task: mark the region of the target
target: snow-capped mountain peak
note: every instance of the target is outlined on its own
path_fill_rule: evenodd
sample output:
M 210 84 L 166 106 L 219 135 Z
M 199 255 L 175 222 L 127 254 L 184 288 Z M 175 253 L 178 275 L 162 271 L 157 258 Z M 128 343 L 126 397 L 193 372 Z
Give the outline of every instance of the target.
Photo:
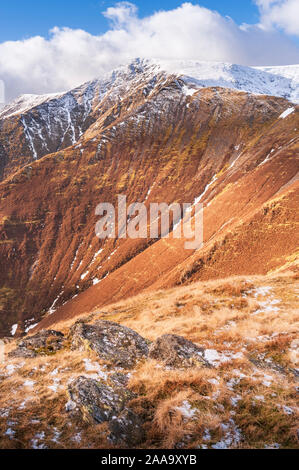
M 15 115 L 24 113 L 28 111 L 33 108 L 38 106 L 53 99 L 57 99 L 63 95 L 63 93 L 54 93 L 50 94 L 41 95 L 33 94 L 24 94 L 20 96 L 4 107 L 0 113 L 0 119 L 11 117 Z
M 295 103 L 299 103 L 299 65 L 279 66 L 252 67 L 222 62 L 214 62 L 191 60 L 170 60 L 137 58 L 128 64 L 121 66 L 114 70 L 93 81 L 76 88 L 74 92 L 78 94 L 85 94 L 93 83 L 93 91 L 97 88 L 101 89 L 101 94 L 112 88 L 116 89 L 127 81 L 129 87 L 131 82 L 141 78 L 145 80 L 152 78 L 163 72 L 167 74 L 175 75 L 199 88 L 204 87 L 220 87 L 229 88 L 256 94 L 262 94 L 283 97 Z M 0 119 L 24 113 L 31 109 L 44 103 L 62 97 L 65 93 L 55 93 L 44 95 L 23 95 L 4 107 L 0 113 Z
M 218 87 L 247 92 L 251 94 L 282 97 L 290 101 L 288 108 L 299 102 L 299 65 L 280 67 L 250 67 L 220 62 L 205 62 L 193 60 L 166 60 L 137 58 L 107 74 L 65 93 L 58 93 L 46 95 L 23 95 L 4 107 L 0 114 L 0 122 L 10 122 L 9 126 L 21 129 L 19 145 L 22 154 L 31 159 L 38 159 L 48 154 L 78 143 L 83 134 L 95 124 L 93 131 L 94 137 L 97 133 L 97 121 L 102 118 L 104 127 L 110 126 L 126 109 L 128 113 L 148 102 L 160 109 L 164 107 L 166 97 L 175 92 L 180 100 L 180 94 L 189 96 L 206 87 Z M 7 156 L 15 145 L 14 133 L 11 132 L 9 142 L 6 137 L 2 143 L 2 154 Z M 155 96 L 159 96 L 157 101 L 151 100 Z M 141 118 L 137 110 L 136 119 Z

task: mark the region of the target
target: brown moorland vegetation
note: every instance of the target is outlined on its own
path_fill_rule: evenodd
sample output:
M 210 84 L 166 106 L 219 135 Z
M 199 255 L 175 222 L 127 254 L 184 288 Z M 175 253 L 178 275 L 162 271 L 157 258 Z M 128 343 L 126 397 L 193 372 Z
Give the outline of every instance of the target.
M 0 410 L 1 448 L 101 448 L 126 447 L 128 444 L 116 444 L 109 440 L 110 433 L 107 422 L 96 424 L 69 415 L 66 410 L 68 384 L 77 376 L 93 377 L 100 383 L 105 383 L 110 374 L 117 372 L 127 376 L 129 389 L 136 394 L 128 405 L 143 421 L 144 439 L 136 446 L 142 448 L 259 448 L 271 447 L 298 448 L 298 405 L 297 401 L 298 333 L 298 273 L 289 271 L 265 276 L 238 277 L 195 283 L 188 286 L 147 293 L 105 308 L 100 311 L 88 312 L 79 320 L 91 325 L 99 319 L 110 320 L 130 327 L 146 338 L 149 343 L 164 334 L 178 334 L 192 341 L 204 349 L 206 358 L 211 362 L 211 367 L 171 368 L 149 358 L 140 361 L 133 370 L 112 366 L 98 357 L 94 350 L 72 351 L 67 342 L 64 349 L 53 354 L 26 359 L 7 359 L 1 366 L 1 387 Z M 66 334 L 74 322 L 69 319 L 54 326 Z M 14 342 L 6 345 L 6 353 L 14 348 Z

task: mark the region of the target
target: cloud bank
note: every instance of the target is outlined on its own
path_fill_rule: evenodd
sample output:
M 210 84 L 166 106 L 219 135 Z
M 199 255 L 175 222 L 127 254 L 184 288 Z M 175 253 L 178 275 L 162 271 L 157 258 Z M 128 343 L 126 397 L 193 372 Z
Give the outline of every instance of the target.
M 144 18 L 139 18 L 137 7 L 130 2 L 121 2 L 109 8 L 103 13 L 109 22 L 109 29 L 106 33 L 96 36 L 82 30 L 53 28 L 49 39 L 38 36 L 21 41 L 5 42 L 0 44 L 0 77 L 6 84 L 6 101 L 24 93 L 48 93 L 66 90 L 92 79 L 136 57 L 168 59 L 191 59 L 232 62 L 244 65 L 279 65 L 299 63 L 299 49 L 286 34 L 298 34 L 298 0 L 256 0 L 261 13 L 260 25 L 237 25 L 231 18 L 222 16 L 217 12 L 189 3 L 185 3 L 173 10 L 158 12 Z
M 256 0 L 256 4 L 257 4 L 260 10 L 261 14 L 261 20 L 260 25 L 267 30 L 278 28 L 284 31 L 288 34 L 292 35 L 299 36 L 299 0 Z

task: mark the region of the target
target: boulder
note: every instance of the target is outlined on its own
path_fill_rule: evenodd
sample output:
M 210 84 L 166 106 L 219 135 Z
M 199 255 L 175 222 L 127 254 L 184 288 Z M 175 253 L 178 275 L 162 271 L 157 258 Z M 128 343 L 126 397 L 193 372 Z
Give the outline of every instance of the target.
M 65 340 L 64 335 L 60 332 L 53 330 L 43 330 L 34 335 L 26 337 L 20 340 L 17 344 L 18 348 L 9 353 L 9 357 L 35 357 L 38 355 L 50 355 L 63 348 Z
M 157 339 L 150 347 L 149 352 L 149 357 L 163 363 L 166 366 L 173 368 L 183 368 L 199 366 L 203 366 L 210 367 L 210 365 L 203 357 L 204 349 L 199 347 L 183 337 L 171 334 L 165 334 Z
M 127 386 L 129 381 L 129 376 L 121 373 L 119 372 L 115 372 L 109 376 L 109 379 L 114 382 L 117 386 Z
M 80 376 L 68 385 L 68 391 L 69 401 L 66 405 L 66 410 L 74 414 L 79 412 L 83 419 L 89 422 L 98 423 L 109 421 L 114 418 L 118 417 L 125 407 L 127 402 L 135 397 L 135 395 L 131 391 L 124 387 L 117 387 L 113 382 L 109 383 L 106 383 L 82 376 Z
M 9 353 L 8 352 L 8 357 L 13 358 L 33 358 L 37 356 L 37 354 L 35 351 L 28 349 L 19 347 L 17 348 Z
M 69 336 L 71 343 L 71 347 L 73 350 L 77 349 L 81 350 L 88 349 L 94 350 L 100 358 L 114 365 L 127 369 L 133 368 L 137 361 L 148 355 L 148 345 L 145 339 L 131 329 L 113 322 L 101 320 L 103 321 L 98 321 L 93 324 L 89 324 L 78 322 L 71 328 Z
M 143 423 L 142 419 L 131 410 L 126 408 L 118 417 L 114 417 L 109 423 L 109 429 L 111 433 L 109 439 L 115 444 L 119 444 L 123 443 L 131 448 L 137 445 L 145 439 L 145 433 L 143 427 Z

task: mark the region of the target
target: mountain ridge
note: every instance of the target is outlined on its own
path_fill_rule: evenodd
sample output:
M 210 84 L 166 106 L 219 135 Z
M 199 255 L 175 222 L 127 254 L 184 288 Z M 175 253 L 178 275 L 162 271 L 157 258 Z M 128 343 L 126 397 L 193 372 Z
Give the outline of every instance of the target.
M 219 62 L 179 61 L 167 61 L 143 59 L 136 59 L 128 65 L 120 67 L 98 79 L 86 83 L 72 90 L 62 93 L 46 95 L 23 95 L 0 110 L 0 179 L 4 179 L 25 165 L 50 153 L 58 151 L 78 143 L 82 135 L 110 108 L 116 107 L 114 114 L 109 116 L 106 122 L 109 127 L 109 119 L 115 119 L 121 107 L 121 101 L 127 96 L 128 101 L 134 101 L 132 90 L 141 86 L 145 101 L 164 83 L 175 81 L 180 84 L 182 94 L 191 95 L 208 87 L 221 87 L 256 94 L 282 97 L 299 103 L 299 66 L 254 68 Z
M 277 78 L 277 81 L 286 80 L 294 81 L 294 88 L 298 86 L 299 80 L 298 76 L 299 72 L 299 64 L 295 64 L 284 66 L 244 66 L 232 63 L 226 62 L 186 60 L 168 60 L 156 59 L 136 58 L 128 65 L 121 66 L 95 79 L 88 81 L 81 85 L 68 91 L 47 94 L 43 95 L 33 94 L 27 94 L 21 95 L 5 105 L 4 109 L 0 110 L 0 117 L 10 117 L 8 113 L 13 106 L 28 104 L 28 108 L 12 111 L 15 113 L 30 109 L 43 102 L 49 100 L 54 99 L 93 82 L 98 82 L 107 80 L 115 74 L 138 65 L 144 68 L 149 67 L 153 67 L 162 71 L 179 75 L 183 79 L 195 79 L 199 81 L 203 81 L 203 86 L 219 86 L 228 87 L 230 80 L 233 89 L 237 89 L 244 91 L 253 92 L 249 89 L 246 89 L 246 84 L 240 84 L 236 83 L 233 87 L 234 78 L 234 74 L 258 71 L 263 72 L 267 75 L 272 82 Z M 270 89 L 266 89 L 266 82 L 265 89 L 260 91 L 258 94 L 272 94 Z M 294 102 L 298 104 L 299 100 L 298 89 L 294 95 Z M 281 96 L 288 99 L 287 95 L 278 92 L 278 94 L 273 93 L 273 96 Z M 209 80 L 214 80 L 214 84 L 209 85 L 204 81 Z M 291 92 L 289 97 L 292 102 Z M 222 78 L 226 76 L 227 81 Z M 275 92 L 275 87 L 271 90 Z M 257 78 L 258 74 L 254 77 Z

